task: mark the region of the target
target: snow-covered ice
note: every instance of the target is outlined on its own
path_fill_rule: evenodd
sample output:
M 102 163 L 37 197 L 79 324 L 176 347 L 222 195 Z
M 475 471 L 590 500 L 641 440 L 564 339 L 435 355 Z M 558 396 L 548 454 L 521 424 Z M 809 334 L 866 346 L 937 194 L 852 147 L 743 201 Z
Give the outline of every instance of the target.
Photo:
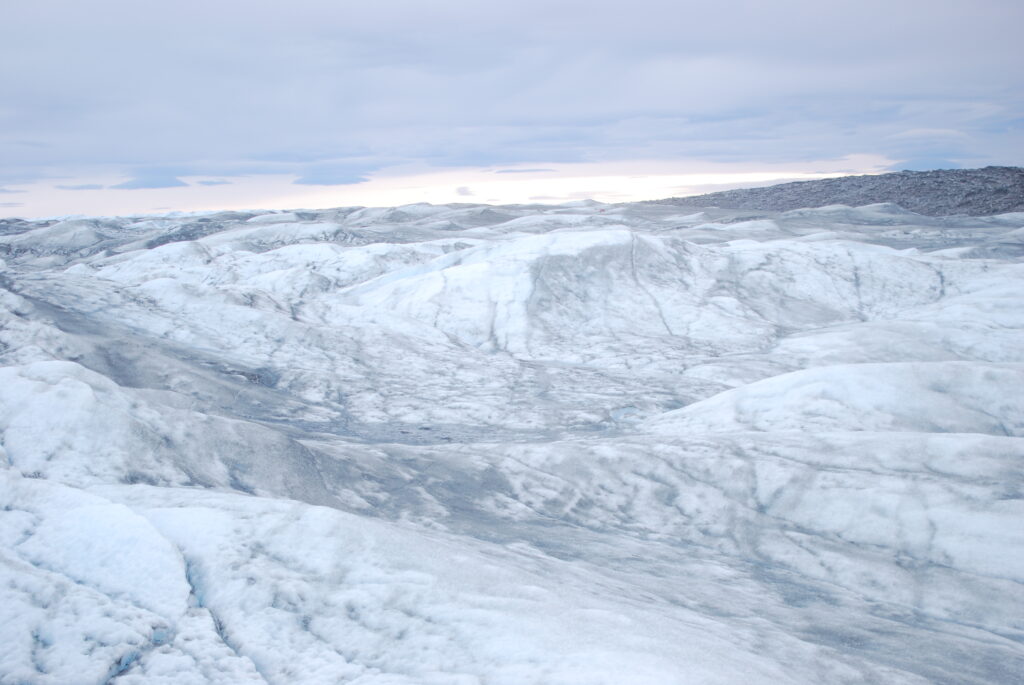
M 943 218 L 915 215 L 888 204 L 775 213 L 585 202 L 556 207 L 456 205 L 0 222 L 0 683 L 355 683 L 361 685 L 668 685 L 676 683 L 1018 683 L 1024 673 L 1024 215 Z

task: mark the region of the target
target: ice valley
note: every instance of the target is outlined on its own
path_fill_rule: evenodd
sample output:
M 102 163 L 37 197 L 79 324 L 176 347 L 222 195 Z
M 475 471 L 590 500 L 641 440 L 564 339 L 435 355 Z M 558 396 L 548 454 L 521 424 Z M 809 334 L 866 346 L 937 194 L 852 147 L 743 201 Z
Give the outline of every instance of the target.
M 556 207 L 463 205 L 0 222 L 0 684 L 281 683 L 381 685 L 663 685 L 703 683 L 1015 683 L 1024 681 L 1024 213 L 979 217 L 924 217 L 890 205 L 768 212 L 584 202 Z

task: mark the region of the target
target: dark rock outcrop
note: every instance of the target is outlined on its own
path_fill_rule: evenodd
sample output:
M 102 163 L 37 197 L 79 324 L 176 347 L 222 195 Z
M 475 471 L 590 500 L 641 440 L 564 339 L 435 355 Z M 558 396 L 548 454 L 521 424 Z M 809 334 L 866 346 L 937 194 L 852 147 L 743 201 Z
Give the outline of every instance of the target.
M 767 187 L 731 190 L 681 198 L 672 198 L 659 202 L 695 207 L 716 206 L 721 208 L 781 211 L 838 204 L 857 206 L 879 203 L 893 203 L 916 213 L 931 216 L 947 216 L 958 215 L 983 216 L 1024 210 L 1024 168 L 991 166 L 979 169 L 919 171 L 903 171 L 878 175 L 865 175 L 786 183 Z

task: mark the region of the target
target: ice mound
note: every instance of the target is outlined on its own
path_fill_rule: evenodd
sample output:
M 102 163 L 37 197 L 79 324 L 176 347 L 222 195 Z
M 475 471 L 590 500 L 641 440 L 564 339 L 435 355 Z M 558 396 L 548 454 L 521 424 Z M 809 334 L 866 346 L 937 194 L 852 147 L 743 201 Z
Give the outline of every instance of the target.
M 681 434 L 708 431 L 850 431 L 956 433 L 976 433 L 1024 437 L 1024 395 L 1017 390 L 1024 387 L 1024 364 L 986 364 L 974 362 L 935 362 L 927 363 L 907 363 L 836 365 L 792 372 L 734 389 L 649 421 L 646 426 L 655 432 Z

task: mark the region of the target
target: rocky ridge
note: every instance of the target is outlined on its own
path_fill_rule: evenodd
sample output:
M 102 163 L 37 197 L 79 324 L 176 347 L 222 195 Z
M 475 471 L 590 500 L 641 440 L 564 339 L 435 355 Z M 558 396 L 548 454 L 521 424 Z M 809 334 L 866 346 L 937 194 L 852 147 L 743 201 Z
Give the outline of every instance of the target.
M 879 203 L 892 203 L 919 214 L 930 216 L 986 216 L 1009 212 L 1024 211 L 1024 168 L 991 166 L 977 169 L 906 171 L 877 175 L 863 175 L 786 183 L 765 187 L 730 190 L 694 196 L 661 200 L 657 202 L 696 207 L 714 206 L 725 209 L 784 211 L 840 204 L 854 207 Z

